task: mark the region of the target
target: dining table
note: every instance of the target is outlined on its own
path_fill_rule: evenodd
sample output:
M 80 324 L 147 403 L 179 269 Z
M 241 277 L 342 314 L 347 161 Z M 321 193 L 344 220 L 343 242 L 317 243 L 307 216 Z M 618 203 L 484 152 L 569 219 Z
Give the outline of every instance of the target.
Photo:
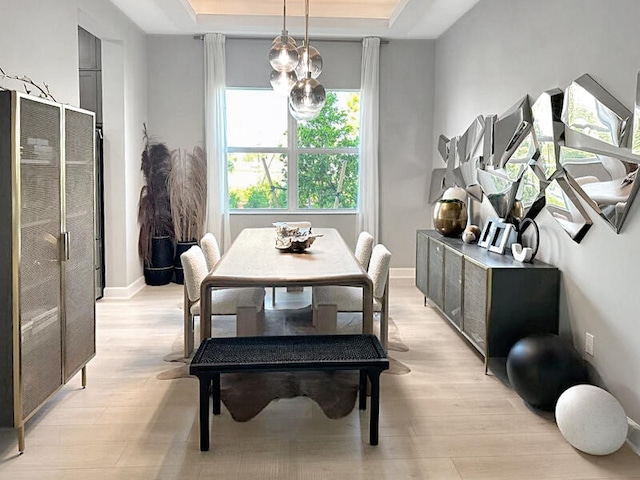
M 200 335 L 201 341 L 211 336 L 211 321 L 203 319 L 211 319 L 211 289 L 217 288 L 242 287 L 341 286 L 361 287 L 363 292 L 362 327 L 364 335 L 373 333 L 373 284 L 367 272 L 358 261 L 338 231 L 333 228 L 313 228 L 313 234 L 318 235 L 310 247 L 300 252 L 284 251 L 276 248 L 276 232 L 274 228 L 247 228 L 242 230 L 225 253 L 201 283 L 201 308 Z

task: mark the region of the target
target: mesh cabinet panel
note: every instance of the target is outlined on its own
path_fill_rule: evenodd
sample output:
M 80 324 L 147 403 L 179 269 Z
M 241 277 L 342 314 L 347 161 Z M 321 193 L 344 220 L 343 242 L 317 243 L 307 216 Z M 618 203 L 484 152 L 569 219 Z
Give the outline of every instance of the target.
M 462 255 L 451 249 L 445 247 L 444 252 L 444 263 L 446 271 L 444 282 L 444 312 L 454 323 L 458 328 L 462 328 L 462 296 L 463 288 L 462 281 L 463 259 Z
M 443 282 L 444 274 L 443 270 L 444 250 L 444 246 L 440 243 L 429 239 L 428 274 L 428 297 L 439 307 L 443 310 Z
M 20 140 L 21 156 L 20 160 L 21 180 L 20 204 L 21 226 L 20 269 L 20 318 L 22 362 L 21 366 L 22 382 L 23 416 L 28 416 L 54 391 L 62 384 L 62 354 L 61 337 L 59 237 L 61 217 L 60 208 L 60 111 L 59 107 L 22 98 L 20 102 Z
M 488 281 L 489 271 L 470 261 L 464 261 L 464 289 L 463 293 L 464 303 L 464 307 L 463 330 L 476 345 L 484 355 L 486 352 L 487 307 Z
M 65 109 L 65 170 L 66 229 L 70 237 L 69 259 L 65 263 L 65 382 L 95 354 L 94 267 L 94 132 L 93 116 L 70 109 Z

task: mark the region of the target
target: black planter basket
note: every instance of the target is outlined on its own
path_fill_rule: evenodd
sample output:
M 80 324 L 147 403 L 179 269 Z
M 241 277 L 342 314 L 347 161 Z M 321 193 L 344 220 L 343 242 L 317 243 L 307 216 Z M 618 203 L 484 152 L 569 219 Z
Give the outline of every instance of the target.
M 174 246 L 170 236 L 152 237 L 151 260 L 150 266 L 145 266 L 144 271 L 145 283 L 152 286 L 165 285 L 171 282 L 174 272 L 173 257 L 174 259 Z
M 173 281 L 177 284 L 184 284 L 184 273 L 180 256 L 183 253 L 189 250 L 192 246 L 197 245 L 197 241 L 193 241 L 185 242 L 176 242 L 175 257 L 173 265 L 175 269 L 174 272 L 175 273 Z

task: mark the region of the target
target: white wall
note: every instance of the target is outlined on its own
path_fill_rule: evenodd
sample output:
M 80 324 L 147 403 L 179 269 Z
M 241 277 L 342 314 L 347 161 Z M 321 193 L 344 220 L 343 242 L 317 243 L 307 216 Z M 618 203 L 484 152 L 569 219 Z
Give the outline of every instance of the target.
M 146 76 L 146 47 L 144 34 L 109 2 L 98 0 L 61 0 L 45 2 L 34 0 L 4 0 L 0 10 L 0 48 L 3 52 L 0 66 L 8 73 L 29 76 L 38 84 L 47 83 L 58 102 L 79 105 L 79 95 L 77 26 L 82 26 L 103 40 L 104 106 L 106 146 L 105 166 L 106 200 L 105 210 L 106 220 L 106 260 L 107 288 L 126 288 L 140 276 L 142 271 L 137 253 L 137 201 L 140 188 L 139 157 L 142 148 L 141 129 L 147 113 Z M 4 86 L 22 90 L 22 84 L 3 81 Z
M 640 3 L 636 0 L 619 0 L 612 2 L 597 0 L 537 0 L 482 0 L 438 40 L 436 46 L 436 79 L 434 125 L 434 137 L 442 133 L 448 136 L 460 135 L 477 115 L 503 112 L 526 93 L 534 99 L 544 91 L 556 87 L 564 88 L 581 74 L 588 73 L 630 109 L 634 106 L 637 73 L 640 67 L 637 49 L 640 39 L 637 22 L 640 17 Z M 538 258 L 561 269 L 561 331 L 572 336 L 577 349 L 583 350 L 586 330 L 595 335 L 595 355 L 591 362 L 605 385 L 621 402 L 630 417 L 640 421 L 640 332 L 637 295 L 638 253 L 637 239 L 640 234 L 640 200 L 632 206 L 622 233 L 618 235 L 587 207 L 594 224 L 581 244 L 575 244 L 544 210 L 536 219 L 541 226 L 541 244 Z M 440 158 L 433 145 L 433 158 Z
M 431 127 L 434 81 L 435 41 L 392 41 L 381 46 L 380 101 L 380 161 L 381 239 L 393 254 L 392 267 L 413 267 L 415 262 L 415 228 L 424 224 L 428 214 L 426 189 L 431 165 L 428 161 L 433 142 Z M 204 126 L 203 43 L 190 37 L 153 35 L 148 37 L 149 65 L 149 122 L 151 133 L 172 148 L 190 148 L 204 143 Z M 267 60 L 271 39 L 226 39 L 227 82 L 228 86 L 269 88 L 270 67 Z M 313 41 L 323 55 L 324 67 L 320 80 L 327 89 L 358 89 L 360 85 L 361 42 Z M 354 214 L 329 215 L 300 213 L 287 216 L 290 220 L 309 219 L 318 227 L 336 227 L 348 243 L 354 247 L 357 234 Z M 244 228 L 251 226 L 266 226 L 285 217 L 281 214 L 243 214 L 231 215 L 232 239 Z

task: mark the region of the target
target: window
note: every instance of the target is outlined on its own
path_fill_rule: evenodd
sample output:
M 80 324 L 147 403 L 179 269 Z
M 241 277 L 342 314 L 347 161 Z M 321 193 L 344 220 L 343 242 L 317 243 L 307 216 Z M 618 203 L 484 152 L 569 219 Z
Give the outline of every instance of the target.
M 345 91 L 328 91 L 325 107 L 316 119 L 298 124 L 288 113 L 287 99 L 279 97 L 270 90 L 226 89 L 227 115 L 227 176 L 230 208 L 255 210 L 278 209 L 289 211 L 316 210 L 354 210 L 357 205 L 358 183 L 359 110 L 359 92 Z

